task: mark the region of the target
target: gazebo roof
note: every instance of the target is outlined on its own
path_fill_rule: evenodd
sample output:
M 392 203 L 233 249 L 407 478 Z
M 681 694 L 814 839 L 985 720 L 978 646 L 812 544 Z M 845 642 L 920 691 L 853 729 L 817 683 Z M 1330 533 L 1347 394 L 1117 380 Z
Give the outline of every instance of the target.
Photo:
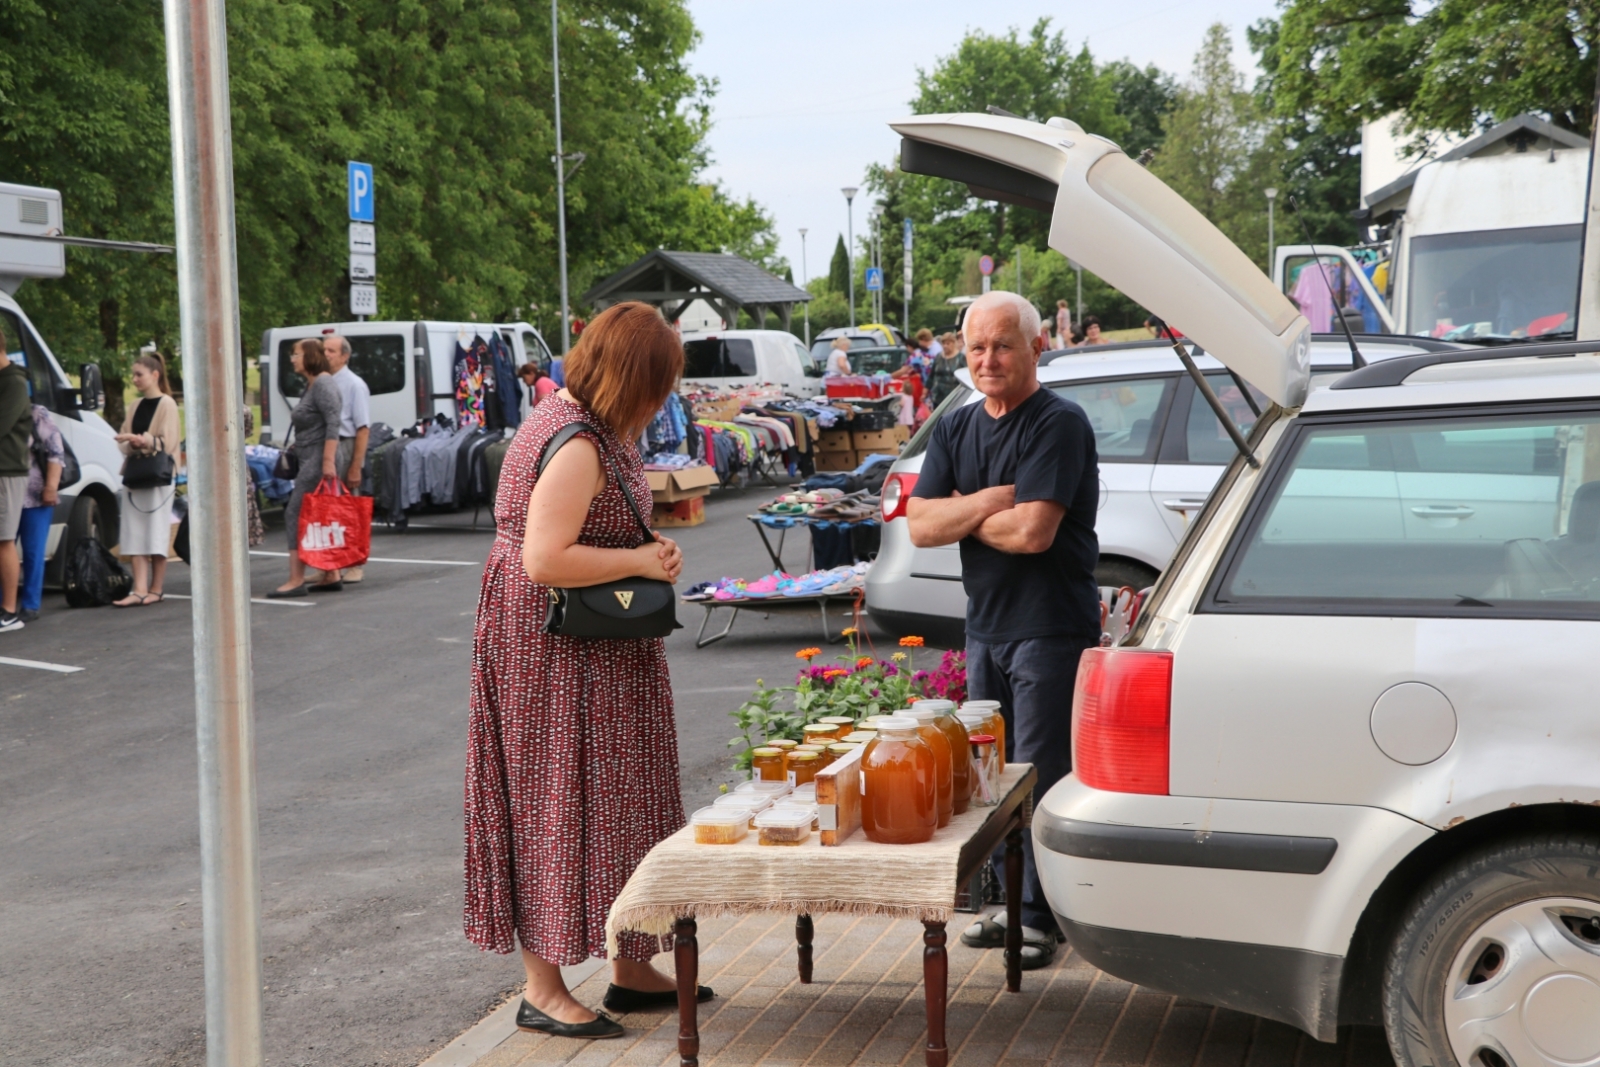
M 747 260 L 733 254 L 656 250 L 603 280 L 583 294 L 580 301 L 598 309 L 626 300 L 638 300 L 659 305 L 680 304 L 699 298 L 740 308 L 768 306 L 783 307 L 813 299 L 811 293 L 773 275 Z

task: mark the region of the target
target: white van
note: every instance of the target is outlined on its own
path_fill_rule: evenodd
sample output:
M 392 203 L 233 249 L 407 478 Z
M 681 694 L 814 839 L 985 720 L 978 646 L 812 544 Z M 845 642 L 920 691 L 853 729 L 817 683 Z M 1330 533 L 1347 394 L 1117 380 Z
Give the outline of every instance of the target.
M 775 330 L 726 330 L 722 331 L 688 332 L 683 335 L 686 359 L 683 377 L 684 388 L 702 385 L 730 389 L 766 384 L 780 386 L 786 394 L 802 397 L 816 396 L 823 391 L 822 366 L 816 363 L 800 339 L 791 333 Z
M 456 415 L 453 369 L 457 345 L 470 345 L 476 336 L 487 340 L 495 332 L 511 347 L 514 367 L 530 361 L 548 368 L 553 357 L 539 330 L 524 322 L 502 324 L 432 321 L 370 321 L 302 325 L 269 329 L 263 333 L 259 359 L 263 418 L 261 442 L 278 444 L 287 436 L 290 411 L 303 393 L 304 381 L 293 371 L 290 356 L 295 343 L 304 338 L 320 338 L 329 331 L 347 338 L 351 348 L 351 369 L 365 381 L 371 392 L 371 419 L 398 430 L 439 413 L 453 419 Z M 525 394 L 519 403 L 524 415 L 528 407 Z

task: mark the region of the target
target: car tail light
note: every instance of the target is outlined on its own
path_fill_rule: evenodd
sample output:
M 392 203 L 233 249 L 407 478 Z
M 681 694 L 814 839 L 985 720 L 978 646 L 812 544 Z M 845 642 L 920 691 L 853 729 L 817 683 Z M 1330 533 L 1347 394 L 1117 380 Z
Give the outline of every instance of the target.
M 1166 795 L 1169 790 L 1170 736 L 1171 652 L 1102 647 L 1085 650 L 1080 660 L 1072 706 L 1072 753 L 1074 769 L 1080 781 L 1091 788 L 1117 792 Z
M 881 503 L 883 518 L 885 523 L 906 515 L 906 507 L 918 478 L 916 473 L 895 473 L 888 476 L 883 485 L 881 495 Z

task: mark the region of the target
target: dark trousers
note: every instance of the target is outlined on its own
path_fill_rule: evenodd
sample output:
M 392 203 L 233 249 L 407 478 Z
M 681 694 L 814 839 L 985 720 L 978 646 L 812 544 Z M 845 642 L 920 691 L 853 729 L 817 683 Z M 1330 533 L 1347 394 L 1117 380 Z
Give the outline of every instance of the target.
M 1045 637 L 989 644 L 967 638 L 967 685 L 969 699 L 999 700 L 1007 732 L 1006 761 L 1033 763 L 1038 775 L 1034 803 L 1071 770 L 1071 705 L 1080 653 L 1097 642 L 1078 637 Z M 1031 835 L 1024 834 L 1024 880 L 1022 890 L 1022 917 L 1024 925 L 1049 932 L 1057 928 L 1055 919 L 1043 892 L 1034 859 Z M 995 851 L 995 864 L 1004 879 L 1003 846 Z

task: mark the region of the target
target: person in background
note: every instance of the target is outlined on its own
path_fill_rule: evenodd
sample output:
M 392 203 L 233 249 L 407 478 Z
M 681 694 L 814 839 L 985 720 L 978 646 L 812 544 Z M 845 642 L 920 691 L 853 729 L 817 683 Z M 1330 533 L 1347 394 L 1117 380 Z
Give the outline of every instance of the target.
M 32 407 L 32 430 L 31 459 L 25 505 L 22 512 L 18 536 L 22 557 L 18 612 L 25 622 L 37 620 L 42 602 L 42 591 L 51 519 L 59 499 L 58 492 L 65 461 L 65 453 L 61 434 L 47 408 L 35 403 Z
M 1055 317 L 1056 347 L 1062 348 L 1071 347 L 1074 333 L 1072 326 L 1071 313 L 1067 301 L 1063 299 L 1058 299 Z
M 370 388 L 348 365 L 351 353 L 348 341 L 340 335 L 332 334 L 322 338 L 334 385 L 338 388 L 341 399 L 341 418 L 336 459 L 337 474 L 352 494 L 360 494 L 370 430 Z M 347 584 L 356 584 L 363 580 L 364 566 L 354 566 L 343 570 L 342 581 Z
M 1058 347 L 1054 342 L 1048 320 L 1041 316 L 1041 323 L 1039 331 L 1039 335 L 1042 351 L 1050 351 Z
M 1100 321 L 1095 315 L 1088 315 L 1083 318 L 1083 339 L 1081 344 L 1085 346 L 1105 344 L 1109 341 L 1102 335 Z
M 941 354 L 935 357 L 930 367 L 927 403 L 930 409 L 935 409 L 955 388 L 958 383 L 955 372 L 966 366 L 965 356 L 961 349 L 960 340 L 956 334 L 948 332 L 940 336 Z
M 120 554 L 132 558 L 133 586 L 129 595 L 113 604 L 124 609 L 163 601 L 162 584 L 172 536 L 171 506 L 176 486 L 170 485 L 131 489 L 124 486 L 120 494 Z M 176 458 L 181 439 L 177 406 L 171 393 L 162 358 L 158 353 L 148 352 L 135 359 L 130 378 L 141 399 L 127 410 L 121 431 L 115 439 L 125 456 L 164 452 Z
M 825 374 L 832 375 L 848 375 L 853 373 L 848 356 L 852 344 L 846 336 L 835 337 L 832 343 L 828 358 Z
M 342 410 L 342 399 L 330 373 L 330 366 L 320 339 L 308 338 L 296 343 L 291 356 L 292 368 L 307 380 L 307 387 L 291 414 L 292 447 L 299 464 L 293 491 L 285 507 L 285 527 L 289 548 L 290 574 L 287 582 L 266 594 L 273 599 L 306 596 L 308 588 L 335 591 L 343 588 L 339 571 L 324 572 L 321 580 L 309 588 L 306 583 L 306 567 L 299 554 L 299 518 L 304 496 L 316 488 L 323 479 L 337 479 L 337 449 Z
M 535 362 L 527 362 L 517 369 L 517 373 L 527 390 L 530 409 L 534 408 L 549 395 L 557 391 L 560 386 Z
M 17 602 L 20 567 L 17 537 L 25 501 L 30 460 L 29 439 L 32 428 L 28 376 L 23 366 L 10 360 L 7 340 L 0 330 L 0 632 L 22 628 L 24 623 L 18 612 Z

